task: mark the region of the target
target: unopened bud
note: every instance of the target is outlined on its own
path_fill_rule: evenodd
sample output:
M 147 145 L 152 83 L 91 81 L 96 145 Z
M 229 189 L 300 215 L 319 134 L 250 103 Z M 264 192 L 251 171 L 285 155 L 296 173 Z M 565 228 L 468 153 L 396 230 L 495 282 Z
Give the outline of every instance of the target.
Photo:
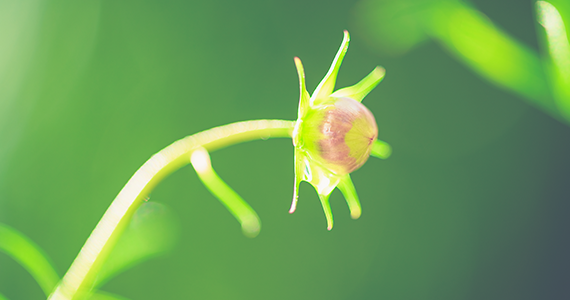
M 305 152 L 312 160 L 320 163 L 327 169 L 338 175 L 348 174 L 354 171 L 364 164 L 369 157 L 372 145 L 378 134 L 377 126 L 373 115 L 363 104 L 350 98 L 332 98 L 309 110 L 296 130 L 295 145 Z

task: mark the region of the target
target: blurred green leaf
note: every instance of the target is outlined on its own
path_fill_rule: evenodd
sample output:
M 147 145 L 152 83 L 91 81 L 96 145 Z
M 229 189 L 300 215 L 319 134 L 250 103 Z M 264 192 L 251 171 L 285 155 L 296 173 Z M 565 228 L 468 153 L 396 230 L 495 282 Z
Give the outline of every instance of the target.
M 95 286 L 101 286 L 109 280 L 128 269 L 142 262 L 165 253 L 173 248 L 178 236 L 178 225 L 175 221 L 176 217 L 165 205 L 154 202 L 148 202 L 143 204 L 135 213 L 131 222 L 127 227 L 102 267 L 97 277 Z M 106 298 L 96 298 L 99 299 L 108 299 Z
M 570 120 L 570 46 L 564 22 L 561 15 L 555 6 L 548 2 L 544 1 L 537 1 L 536 6 L 538 21 L 545 30 L 545 42 L 548 49 L 550 61 L 549 60 L 551 81 L 555 91 L 555 95 L 559 109 L 563 112 L 566 118 Z
M 425 25 L 425 18 L 429 15 L 428 11 L 430 10 L 434 3 L 433 1 L 409 1 L 369 0 L 365 0 L 360 2 L 355 11 L 356 15 L 357 23 L 361 32 L 365 33 L 368 37 L 368 41 L 373 44 L 378 51 L 388 53 L 394 55 L 404 53 L 430 37 L 426 34 Z
M 28 271 L 40 286 L 46 295 L 49 295 L 58 282 L 59 278 L 47 255 L 43 252 L 41 248 L 23 234 L 8 226 L 0 223 L 0 250 L 10 256 Z
M 1 294 L 0 295 L 0 300 L 8 300 L 8 298 L 7 298 Z
M 541 109 L 553 114 L 557 113 L 552 101 L 552 97 L 540 59 L 536 53 L 498 28 L 484 15 L 478 11 L 460 3 L 441 5 L 439 9 L 435 11 L 430 22 L 430 34 L 455 55 L 475 71 L 495 84 L 505 87 L 523 96 Z
M 100 291 L 99 290 L 96 294 L 92 294 L 89 298 L 89 300 L 128 300 L 128 298 L 124 298 L 124 297 L 109 293 Z
M 393 52 L 404 51 L 414 46 L 428 36 L 437 41 L 457 58 L 480 75 L 491 82 L 514 92 L 522 96 L 535 106 L 556 117 L 560 116 L 554 101 L 541 60 L 538 54 L 497 27 L 483 14 L 466 3 L 454 0 L 437 1 L 433 0 L 407 0 L 397 4 L 381 0 L 364 2 L 359 11 L 359 23 L 363 26 L 373 26 L 376 30 L 366 30 L 376 44 L 381 42 L 381 46 L 390 48 L 394 45 Z M 403 41 L 398 45 L 399 38 Z

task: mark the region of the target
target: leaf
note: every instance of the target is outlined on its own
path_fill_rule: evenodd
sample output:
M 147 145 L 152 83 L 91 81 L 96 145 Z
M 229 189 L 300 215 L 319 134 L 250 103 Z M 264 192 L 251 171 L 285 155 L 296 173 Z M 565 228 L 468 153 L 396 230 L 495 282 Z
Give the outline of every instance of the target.
M 541 58 L 534 50 L 519 41 L 497 26 L 485 15 L 464 1 L 451 0 L 447 1 L 418 0 L 385 1 L 363 0 L 357 11 L 361 28 L 371 41 L 379 46 L 380 51 L 384 50 L 394 53 L 403 53 L 429 38 L 437 41 L 458 60 L 490 82 L 522 96 L 531 104 L 556 117 L 560 117 Z
M 457 57 L 482 76 L 500 86 L 505 87 L 523 96 L 539 107 L 551 113 L 557 113 L 553 107 L 552 96 L 546 78 L 540 58 L 536 52 L 518 41 L 497 27 L 482 13 L 462 3 L 454 3 L 440 6 L 432 16 L 432 21 L 430 25 L 430 35 L 439 41 Z
M 560 13 L 555 6 L 548 2 L 544 1 L 536 1 L 536 8 L 538 21 L 544 28 L 546 35 L 546 42 L 549 52 L 551 67 L 551 80 L 554 87 L 556 100 L 559 108 L 563 112 L 567 119 L 570 119 L 570 46 L 564 22 Z
M 16 230 L 4 224 L 0 224 L 0 250 L 11 257 L 29 272 L 39 285 L 46 295 L 49 295 L 58 283 L 59 277 L 49 258 L 40 247 L 24 235 Z
M 113 294 L 107 292 L 97 291 L 97 293 L 90 295 L 88 299 L 91 300 L 129 300 L 126 298 Z
M 101 286 L 109 280 L 128 269 L 142 262 L 165 253 L 172 249 L 177 239 L 178 233 L 178 224 L 176 224 L 176 217 L 165 205 L 154 202 L 148 202 L 142 204 L 135 213 L 131 222 L 127 227 L 103 265 L 97 277 L 95 286 Z
M 355 20 L 356 25 L 363 36 L 367 38 L 370 44 L 376 48 L 379 52 L 395 55 L 399 55 L 403 54 L 429 38 L 425 31 L 424 21 L 424 17 L 431 8 L 433 1 L 401 0 L 395 1 L 363 0 L 356 5 L 355 10 L 358 17 Z

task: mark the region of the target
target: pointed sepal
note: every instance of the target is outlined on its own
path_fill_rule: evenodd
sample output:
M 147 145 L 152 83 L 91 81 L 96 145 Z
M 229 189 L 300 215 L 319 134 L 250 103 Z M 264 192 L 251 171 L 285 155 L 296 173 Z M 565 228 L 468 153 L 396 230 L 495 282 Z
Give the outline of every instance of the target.
M 312 95 L 310 102 L 310 106 L 318 105 L 321 100 L 326 100 L 333 91 L 335 86 L 336 78 L 342 62 L 348 48 L 350 37 L 348 31 L 345 30 L 343 40 L 339 49 L 329 70 L 323 79 L 319 84 Z
M 306 172 L 304 180 L 307 181 L 314 187 L 318 194 L 327 220 L 327 229 L 331 231 L 333 224 L 333 220 L 332 211 L 329 202 L 329 197 L 333 190 L 338 185 L 341 178 L 337 175 L 331 172 L 327 169 L 315 163 L 306 164 Z
M 294 192 L 292 202 L 289 213 L 294 213 L 296 209 L 298 198 L 298 193 L 300 184 L 303 179 L 305 171 L 305 159 L 303 153 L 295 147 L 294 160 L 295 160 L 294 167 Z
M 304 69 L 301 60 L 297 57 L 294 58 L 294 59 L 296 67 L 298 73 L 300 89 L 300 97 L 298 113 L 298 118 L 302 118 L 305 114 L 307 112 L 310 99 L 310 96 L 307 90 L 306 91 L 305 76 Z
M 315 189 L 319 195 L 329 195 L 339 183 L 340 177 L 319 164 L 317 163 L 306 163 L 305 174 L 303 179 L 311 184 Z
M 331 207 L 329 202 L 329 198 L 330 194 L 319 194 L 319 198 L 321 202 L 325 215 L 327 222 L 327 230 L 332 230 L 333 224 L 333 217 Z
M 358 83 L 352 86 L 341 89 L 336 91 L 329 96 L 337 98 L 345 97 L 353 99 L 359 102 L 382 81 L 386 73 L 384 68 L 377 66 L 374 70 Z
M 386 159 L 391 156 L 392 150 L 391 146 L 387 143 L 383 141 L 379 140 L 375 140 L 373 143 L 370 155 L 381 159 Z
M 341 178 L 339 183 L 337 187 L 342 193 L 348 204 L 350 211 L 352 219 L 358 219 L 361 215 L 361 207 L 359 199 L 352 181 L 348 173 Z

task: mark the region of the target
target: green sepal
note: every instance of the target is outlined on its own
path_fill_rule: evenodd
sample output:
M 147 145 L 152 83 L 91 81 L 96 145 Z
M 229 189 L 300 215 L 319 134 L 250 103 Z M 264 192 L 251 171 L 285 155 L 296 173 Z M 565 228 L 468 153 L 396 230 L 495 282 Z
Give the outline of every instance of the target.
M 294 59 L 296 67 L 298 73 L 300 89 L 300 98 L 298 112 L 298 118 L 302 118 L 306 113 L 308 109 L 310 98 L 310 96 L 307 90 L 306 91 L 305 76 L 304 69 L 301 60 L 297 57 L 294 58 Z
M 305 154 L 300 150 L 296 148 L 295 151 L 295 177 L 293 201 L 289 213 L 293 213 L 296 209 L 297 203 L 299 186 L 301 181 L 307 181 L 314 187 L 318 194 L 327 220 L 327 229 L 331 231 L 333 223 L 332 211 L 328 200 L 330 195 L 341 179 L 342 178 L 316 163 L 310 163 Z
M 359 199 L 355 188 L 349 174 L 345 174 L 341 179 L 337 187 L 341 192 L 346 200 L 349 207 L 352 219 L 358 219 L 361 215 L 361 207 Z
M 327 230 L 332 230 L 333 224 L 333 217 L 331 207 L 329 202 L 329 198 L 330 194 L 319 194 L 319 198 L 321 202 L 325 215 L 327 222 Z
M 293 213 L 296 209 L 298 198 L 299 187 L 302 180 L 303 180 L 305 169 L 305 159 L 303 153 L 295 147 L 294 158 L 295 161 L 294 166 L 294 174 L 295 172 L 294 181 L 294 193 L 291 206 L 289 212 L 289 213 Z
M 386 159 L 391 156 L 392 150 L 391 146 L 387 143 L 383 141 L 379 140 L 375 140 L 373 143 L 370 155 L 381 159 Z
M 306 168 L 305 173 L 304 180 L 310 183 L 315 189 L 319 195 L 329 195 L 334 189 L 337 185 L 340 180 L 340 176 L 336 175 L 327 169 L 316 162 L 306 163 Z
M 310 105 L 313 106 L 318 105 L 320 101 L 328 99 L 330 95 L 333 91 L 335 86 L 336 78 L 341 65 L 343 59 L 347 51 L 350 39 L 348 31 L 345 30 L 343 40 L 339 49 L 329 70 L 323 79 L 319 84 L 313 93 L 310 101 Z
M 377 86 L 383 79 L 386 73 L 384 68 L 377 66 L 374 70 L 358 83 L 352 86 L 340 89 L 336 91 L 329 96 L 337 98 L 345 97 L 353 99 L 359 102 L 361 102 L 365 96 Z
M 327 230 L 331 230 L 333 225 L 333 220 L 332 211 L 328 200 L 330 195 L 334 189 L 339 184 L 340 178 L 339 176 L 334 174 L 327 169 L 321 166 L 317 162 L 313 163 L 306 163 L 306 168 L 304 180 L 310 183 L 314 187 L 318 194 L 327 220 Z

